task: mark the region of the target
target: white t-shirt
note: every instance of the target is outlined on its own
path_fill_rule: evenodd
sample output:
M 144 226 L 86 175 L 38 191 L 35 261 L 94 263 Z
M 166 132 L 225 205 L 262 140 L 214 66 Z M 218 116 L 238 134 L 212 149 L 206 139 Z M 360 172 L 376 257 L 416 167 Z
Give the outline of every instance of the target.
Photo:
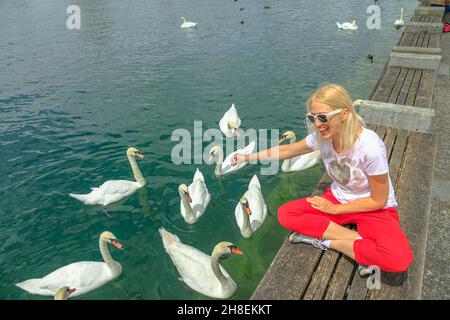
M 388 161 L 385 144 L 375 132 L 367 128 L 363 128 L 362 133 L 352 149 L 348 152 L 339 154 L 335 151 L 332 143 L 332 139 L 325 140 L 324 145 L 320 146 L 320 152 L 326 168 L 328 175 L 334 180 L 331 186 L 331 190 L 336 199 L 343 203 L 347 203 L 360 198 L 369 198 L 371 194 L 368 176 L 379 175 L 389 173 Z M 393 207 L 397 207 L 394 190 L 389 176 L 389 196 L 385 208 Z M 306 138 L 306 143 L 309 148 L 314 149 L 315 132 L 310 134 Z

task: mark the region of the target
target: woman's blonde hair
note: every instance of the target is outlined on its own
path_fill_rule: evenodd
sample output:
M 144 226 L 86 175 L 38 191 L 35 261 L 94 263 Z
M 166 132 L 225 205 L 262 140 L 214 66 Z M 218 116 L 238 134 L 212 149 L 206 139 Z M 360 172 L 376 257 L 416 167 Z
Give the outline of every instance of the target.
M 356 111 L 353 105 L 353 103 L 347 91 L 341 86 L 337 84 L 325 84 L 318 89 L 307 99 L 306 106 L 308 113 L 311 109 L 311 105 L 313 101 L 325 104 L 334 109 L 348 109 L 348 116 L 346 121 L 342 124 L 340 136 L 340 141 L 341 151 L 344 152 L 350 151 L 357 139 L 357 135 L 359 127 L 365 127 L 365 123 L 361 116 Z M 308 130 L 311 132 L 316 132 L 316 149 L 325 142 L 315 126 L 308 123 Z

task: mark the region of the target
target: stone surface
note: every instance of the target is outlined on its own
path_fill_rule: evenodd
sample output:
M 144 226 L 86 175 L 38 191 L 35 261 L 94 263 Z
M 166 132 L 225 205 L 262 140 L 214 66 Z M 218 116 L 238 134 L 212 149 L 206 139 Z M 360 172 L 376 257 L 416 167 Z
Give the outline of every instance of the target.
M 431 207 L 424 274 L 422 293 L 422 299 L 450 299 L 450 201 L 447 200 L 450 194 L 450 189 L 445 186 L 450 186 L 450 104 L 450 77 L 445 75 L 439 75 L 436 80 L 433 98 L 432 107 L 438 116 L 435 117 L 433 130 L 437 137 L 437 146 L 434 172 L 433 191 L 433 196 Z M 442 63 L 450 65 L 450 33 L 442 34 L 441 42 L 442 52 Z M 449 22 L 450 16 L 448 12 L 444 18 Z
M 389 59 L 389 66 L 394 66 L 406 68 L 413 68 L 434 70 L 438 70 L 440 65 L 441 57 L 440 55 L 420 54 L 400 52 L 392 52 Z
M 367 100 L 363 100 L 363 102 L 359 109 L 360 115 L 364 118 L 367 123 L 378 125 L 382 125 L 388 127 L 404 129 L 412 131 L 416 131 L 424 133 L 430 133 L 434 116 L 435 115 L 434 110 L 426 108 L 420 108 L 409 106 L 393 104 Z

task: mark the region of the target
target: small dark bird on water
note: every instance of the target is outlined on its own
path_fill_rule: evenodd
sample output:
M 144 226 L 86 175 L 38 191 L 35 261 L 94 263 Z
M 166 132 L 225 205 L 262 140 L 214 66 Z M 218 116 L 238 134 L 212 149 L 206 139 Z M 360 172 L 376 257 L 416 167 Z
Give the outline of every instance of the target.
M 373 55 L 370 54 L 366 57 L 371 60 L 371 63 L 373 63 L 373 57 L 374 59 Z
M 243 19 L 242 21 L 239 22 L 243 25 L 244 23 Z
M 265 9 L 270 9 L 270 6 L 264 6 Z
M 243 11 L 244 9 L 245 8 L 240 8 L 240 11 Z

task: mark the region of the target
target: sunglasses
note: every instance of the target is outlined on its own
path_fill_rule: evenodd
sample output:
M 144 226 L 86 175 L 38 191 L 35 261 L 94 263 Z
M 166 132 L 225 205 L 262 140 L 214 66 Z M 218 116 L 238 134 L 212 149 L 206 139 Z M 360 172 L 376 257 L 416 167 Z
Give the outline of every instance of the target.
M 329 121 L 329 116 L 337 114 L 341 112 L 342 112 L 343 109 L 338 109 L 327 113 L 323 113 L 316 115 L 309 113 L 306 114 L 306 118 L 313 124 L 318 120 L 321 124 L 327 124 Z

